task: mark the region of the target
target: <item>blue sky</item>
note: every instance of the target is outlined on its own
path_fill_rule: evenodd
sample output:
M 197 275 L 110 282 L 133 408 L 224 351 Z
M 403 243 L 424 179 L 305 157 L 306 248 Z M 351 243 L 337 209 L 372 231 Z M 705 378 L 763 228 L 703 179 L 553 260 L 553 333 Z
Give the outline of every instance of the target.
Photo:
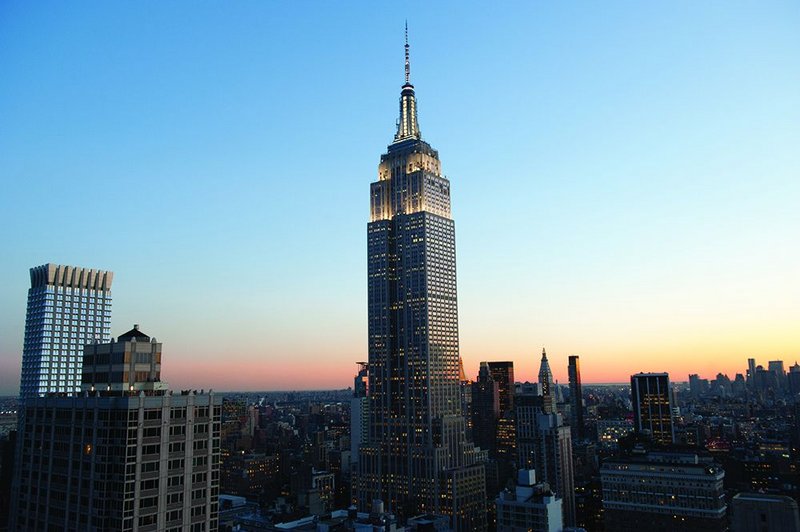
M 457 234 L 461 346 L 468 373 L 476 373 L 479 360 L 513 359 L 520 378 L 533 380 L 541 345 L 547 345 L 556 378 L 565 379 L 567 355 L 580 353 L 586 380 L 623 380 L 633 372 L 668 370 L 683 380 L 687 372 L 743 371 L 746 357 L 800 359 L 800 284 L 798 280 L 800 213 L 800 6 L 796 2 L 508 3 L 499 4 L 421 3 L 4 2 L 0 7 L 0 244 L 0 393 L 17 393 L 29 267 L 51 261 L 114 270 L 113 335 L 135 323 L 164 342 L 165 378 L 177 386 L 265 389 L 348 386 L 357 360 L 366 359 L 366 229 L 369 189 L 380 155 L 392 138 L 403 71 L 403 23 L 408 18 L 422 134 L 440 153 L 444 172 L 451 179 Z

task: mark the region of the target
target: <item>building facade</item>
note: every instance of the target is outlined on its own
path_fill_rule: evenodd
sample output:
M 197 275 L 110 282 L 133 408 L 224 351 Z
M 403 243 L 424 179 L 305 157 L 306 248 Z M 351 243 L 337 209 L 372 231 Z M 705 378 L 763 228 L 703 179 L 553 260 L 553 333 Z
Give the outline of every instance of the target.
M 516 400 L 516 423 L 518 468 L 526 470 L 534 469 L 541 480 L 548 483 L 553 492 L 562 500 L 563 521 L 566 526 L 575 526 L 575 497 L 571 434 L 569 426 L 564 424 L 560 413 L 546 413 L 547 396 L 527 394 L 518 394 Z
M 634 414 L 634 431 L 638 433 L 649 432 L 654 442 L 668 445 L 674 443 L 675 438 L 673 420 L 673 395 L 671 391 L 668 373 L 641 373 L 631 376 L 631 397 Z
M 11 530 L 44 531 L 54 530 L 75 531 L 217 531 L 220 464 L 221 395 L 188 392 L 174 395 L 164 391 L 159 380 L 161 345 L 134 328 L 116 342 L 87 345 L 84 368 L 84 393 L 70 396 L 57 394 L 26 399 L 24 420 L 20 428 L 11 516 Z M 125 364 L 133 368 L 134 381 L 123 378 Z M 138 376 L 146 377 L 144 381 L 134 380 Z
M 724 471 L 710 460 L 701 460 L 696 454 L 652 452 L 644 455 L 606 460 L 601 467 L 601 477 L 605 527 L 608 532 L 638 532 L 642 530 L 657 532 L 676 532 L 681 531 L 718 532 L 727 530 L 725 494 L 723 489 Z
M 422 139 L 418 125 L 415 91 L 409 79 L 408 47 L 406 43 L 406 82 L 402 87 L 397 132 L 378 166 L 378 180 L 370 185 L 371 220 L 368 225 L 368 324 L 370 428 L 368 442 L 359 450 L 359 467 L 354 498 L 363 512 L 377 498 L 402 519 L 426 513 L 449 515 L 456 530 L 483 530 L 486 526 L 484 454 L 467 440 L 461 402 L 454 224 L 450 211 L 450 181 L 442 175 L 438 152 Z
M 573 355 L 568 357 L 568 373 L 570 393 L 570 424 L 573 440 L 582 440 L 586 437 L 585 433 L 583 403 L 582 389 L 580 369 L 580 360 L 578 355 Z
M 561 499 L 554 494 L 546 483 L 536 483 L 535 470 L 519 470 L 515 490 L 505 490 L 501 492 L 496 501 L 497 513 L 497 532 L 561 532 L 563 528 Z
M 487 363 L 481 362 L 478 378 L 472 385 L 472 404 L 473 442 L 481 448 L 488 451 L 490 458 L 495 459 L 497 447 L 497 425 L 500 414 L 500 402 L 499 387 L 492 377 Z
M 31 286 L 28 292 L 27 308 L 20 385 L 20 397 L 23 401 L 28 398 L 40 397 L 50 393 L 78 393 L 81 389 L 83 346 L 96 340 L 108 342 L 110 338 L 112 272 L 49 263 L 30 269 Z
M 359 370 L 354 379 L 354 389 L 350 404 L 350 457 L 352 466 L 356 468 L 359 458 L 359 450 L 361 446 L 367 442 L 369 426 L 368 393 L 368 364 L 362 361 L 359 365 Z
M 739 493 L 731 500 L 731 532 L 800 532 L 800 518 L 797 501 L 787 496 L 758 493 Z

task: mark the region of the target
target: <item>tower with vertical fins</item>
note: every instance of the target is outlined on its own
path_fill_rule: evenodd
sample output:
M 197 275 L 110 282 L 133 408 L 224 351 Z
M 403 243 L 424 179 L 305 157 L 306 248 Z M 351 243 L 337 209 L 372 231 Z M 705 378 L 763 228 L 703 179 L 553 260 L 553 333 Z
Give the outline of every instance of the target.
M 395 137 L 379 161 L 378 178 L 370 187 L 370 220 L 367 231 L 368 273 L 369 430 L 367 442 L 361 446 L 353 496 L 361 511 L 369 511 L 378 500 L 402 521 L 420 514 L 448 514 L 455 530 L 486 530 L 484 463 L 487 455 L 467 440 L 461 404 L 454 223 L 451 217 L 449 180 L 442 175 L 438 152 L 422 139 L 418 123 L 415 91 L 410 79 L 409 47 L 406 28 L 405 59 L 405 82 L 401 88 L 399 117 Z

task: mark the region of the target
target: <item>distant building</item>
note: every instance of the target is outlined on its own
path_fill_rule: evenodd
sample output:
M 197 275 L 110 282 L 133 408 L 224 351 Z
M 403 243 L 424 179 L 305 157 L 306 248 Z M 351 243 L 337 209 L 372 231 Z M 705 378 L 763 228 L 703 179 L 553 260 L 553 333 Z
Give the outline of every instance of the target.
M 552 492 L 549 485 L 545 483 L 536 483 L 535 470 L 519 470 L 515 489 L 502 491 L 496 500 L 497 514 L 497 532 L 561 532 L 563 528 L 562 513 L 562 500 Z
M 513 478 L 516 469 L 515 458 L 516 449 L 515 406 L 516 389 L 513 362 L 509 361 L 492 361 L 487 363 L 491 374 L 499 390 L 500 417 L 497 422 L 496 453 L 498 464 L 499 482 L 501 486 L 505 484 L 506 480 Z M 496 494 L 487 493 L 491 498 Z
M 49 263 L 30 269 L 31 287 L 28 291 L 28 298 L 20 386 L 20 397 L 23 401 L 28 398 L 41 397 L 50 393 L 78 393 L 81 389 L 81 371 L 84 346 L 96 340 L 107 343 L 110 338 L 112 272 Z
M 585 436 L 583 401 L 580 367 L 580 360 L 578 355 L 573 355 L 568 357 L 568 371 L 570 394 L 570 424 L 573 440 L 583 440 Z
M 254 501 L 260 500 L 268 483 L 274 480 L 279 472 L 279 455 L 267 455 L 263 453 L 250 453 L 238 452 L 224 458 L 221 465 L 221 487 L 225 494 L 236 496 L 241 496 Z
M 781 360 L 774 361 L 768 361 L 768 371 L 774 375 L 775 381 L 777 384 L 777 388 L 781 389 L 785 388 L 786 374 L 784 367 L 784 362 Z
M 360 446 L 366 443 L 368 438 L 369 422 L 368 399 L 369 384 L 368 365 L 365 361 L 359 364 L 359 370 L 354 380 L 354 391 L 353 396 L 350 402 L 350 442 L 351 462 L 353 467 L 357 467 L 359 456 L 359 450 Z
M 798 513 L 798 503 L 793 498 L 786 496 L 772 495 L 757 493 L 740 493 L 733 497 L 731 504 L 731 518 L 732 532 L 800 532 L 800 517 Z
M 800 394 L 800 364 L 796 363 L 792 366 L 790 366 L 789 371 L 787 375 L 787 382 L 789 391 L 791 395 Z
M 512 361 L 491 361 L 487 364 L 492 377 L 498 387 L 499 393 L 500 412 L 501 416 L 514 410 L 515 387 L 514 366 Z
M 497 440 L 497 425 L 500 414 L 500 402 L 499 387 L 493 379 L 486 362 L 481 362 L 478 378 L 472 385 L 472 406 L 473 442 L 482 449 L 488 450 L 490 458 L 496 458 Z
M 702 460 L 695 454 L 668 452 L 653 452 L 625 458 L 608 459 L 601 466 L 600 472 L 602 485 L 605 529 L 609 532 L 720 532 L 727 530 L 725 496 L 723 487 L 724 471 L 710 460 Z
M 161 345 L 134 327 L 116 342 L 90 344 L 85 349 L 83 369 L 84 394 L 70 396 L 52 395 L 27 399 L 18 445 L 10 530 L 165 530 L 170 532 L 217 530 L 220 463 L 221 395 L 189 392 L 174 395 L 166 392 L 160 378 Z
M 752 391 L 756 391 L 757 388 L 755 380 L 756 376 L 756 363 L 754 358 L 748 358 L 748 367 L 747 371 L 746 380 L 748 387 Z
M 545 349 L 543 347 L 538 378 L 538 382 L 541 387 L 541 393 L 544 402 L 543 406 L 545 413 L 552 413 L 556 411 L 556 406 L 555 387 L 552 373 L 546 353 Z
M 632 420 L 615 419 L 613 420 L 597 420 L 596 425 L 598 444 L 603 448 L 612 450 L 617 448 L 619 439 L 633 431 L 633 424 Z
M 646 432 L 650 434 L 654 442 L 665 444 L 674 444 L 673 409 L 673 403 L 668 373 L 641 373 L 631 376 L 631 396 L 634 414 L 634 430 L 638 433 Z
M 561 415 L 557 413 L 545 413 L 548 404 L 546 396 L 519 394 L 516 399 L 517 442 L 516 446 L 519 469 L 535 469 L 542 481 L 547 482 L 556 495 L 562 500 L 563 520 L 566 526 L 575 526 L 575 505 L 574 482 L 571 436 L 570 427 L 564 424 Z
M 702 379 L 696 374 L 689 374 L 689 381 L 690 393 L 692 398 L 696 399 L 708 393 L 709 387 L 709 383 L 708 379 Z

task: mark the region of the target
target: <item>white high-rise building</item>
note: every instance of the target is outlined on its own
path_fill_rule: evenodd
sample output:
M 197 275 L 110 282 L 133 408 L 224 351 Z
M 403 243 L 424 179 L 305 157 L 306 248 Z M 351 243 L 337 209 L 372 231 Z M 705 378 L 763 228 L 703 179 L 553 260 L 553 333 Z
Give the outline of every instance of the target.
M 30 269 L 31 287 L 28 292 L 28 299 L 23 352 L 20 392 L 21 399 L 43 396 L 50 393 L 77 393 L 81 391 L 82 362 L 84 346 L 97 340 L 108 343 L 110 337 L 112 272 L 62 265 L 47 264 Z

